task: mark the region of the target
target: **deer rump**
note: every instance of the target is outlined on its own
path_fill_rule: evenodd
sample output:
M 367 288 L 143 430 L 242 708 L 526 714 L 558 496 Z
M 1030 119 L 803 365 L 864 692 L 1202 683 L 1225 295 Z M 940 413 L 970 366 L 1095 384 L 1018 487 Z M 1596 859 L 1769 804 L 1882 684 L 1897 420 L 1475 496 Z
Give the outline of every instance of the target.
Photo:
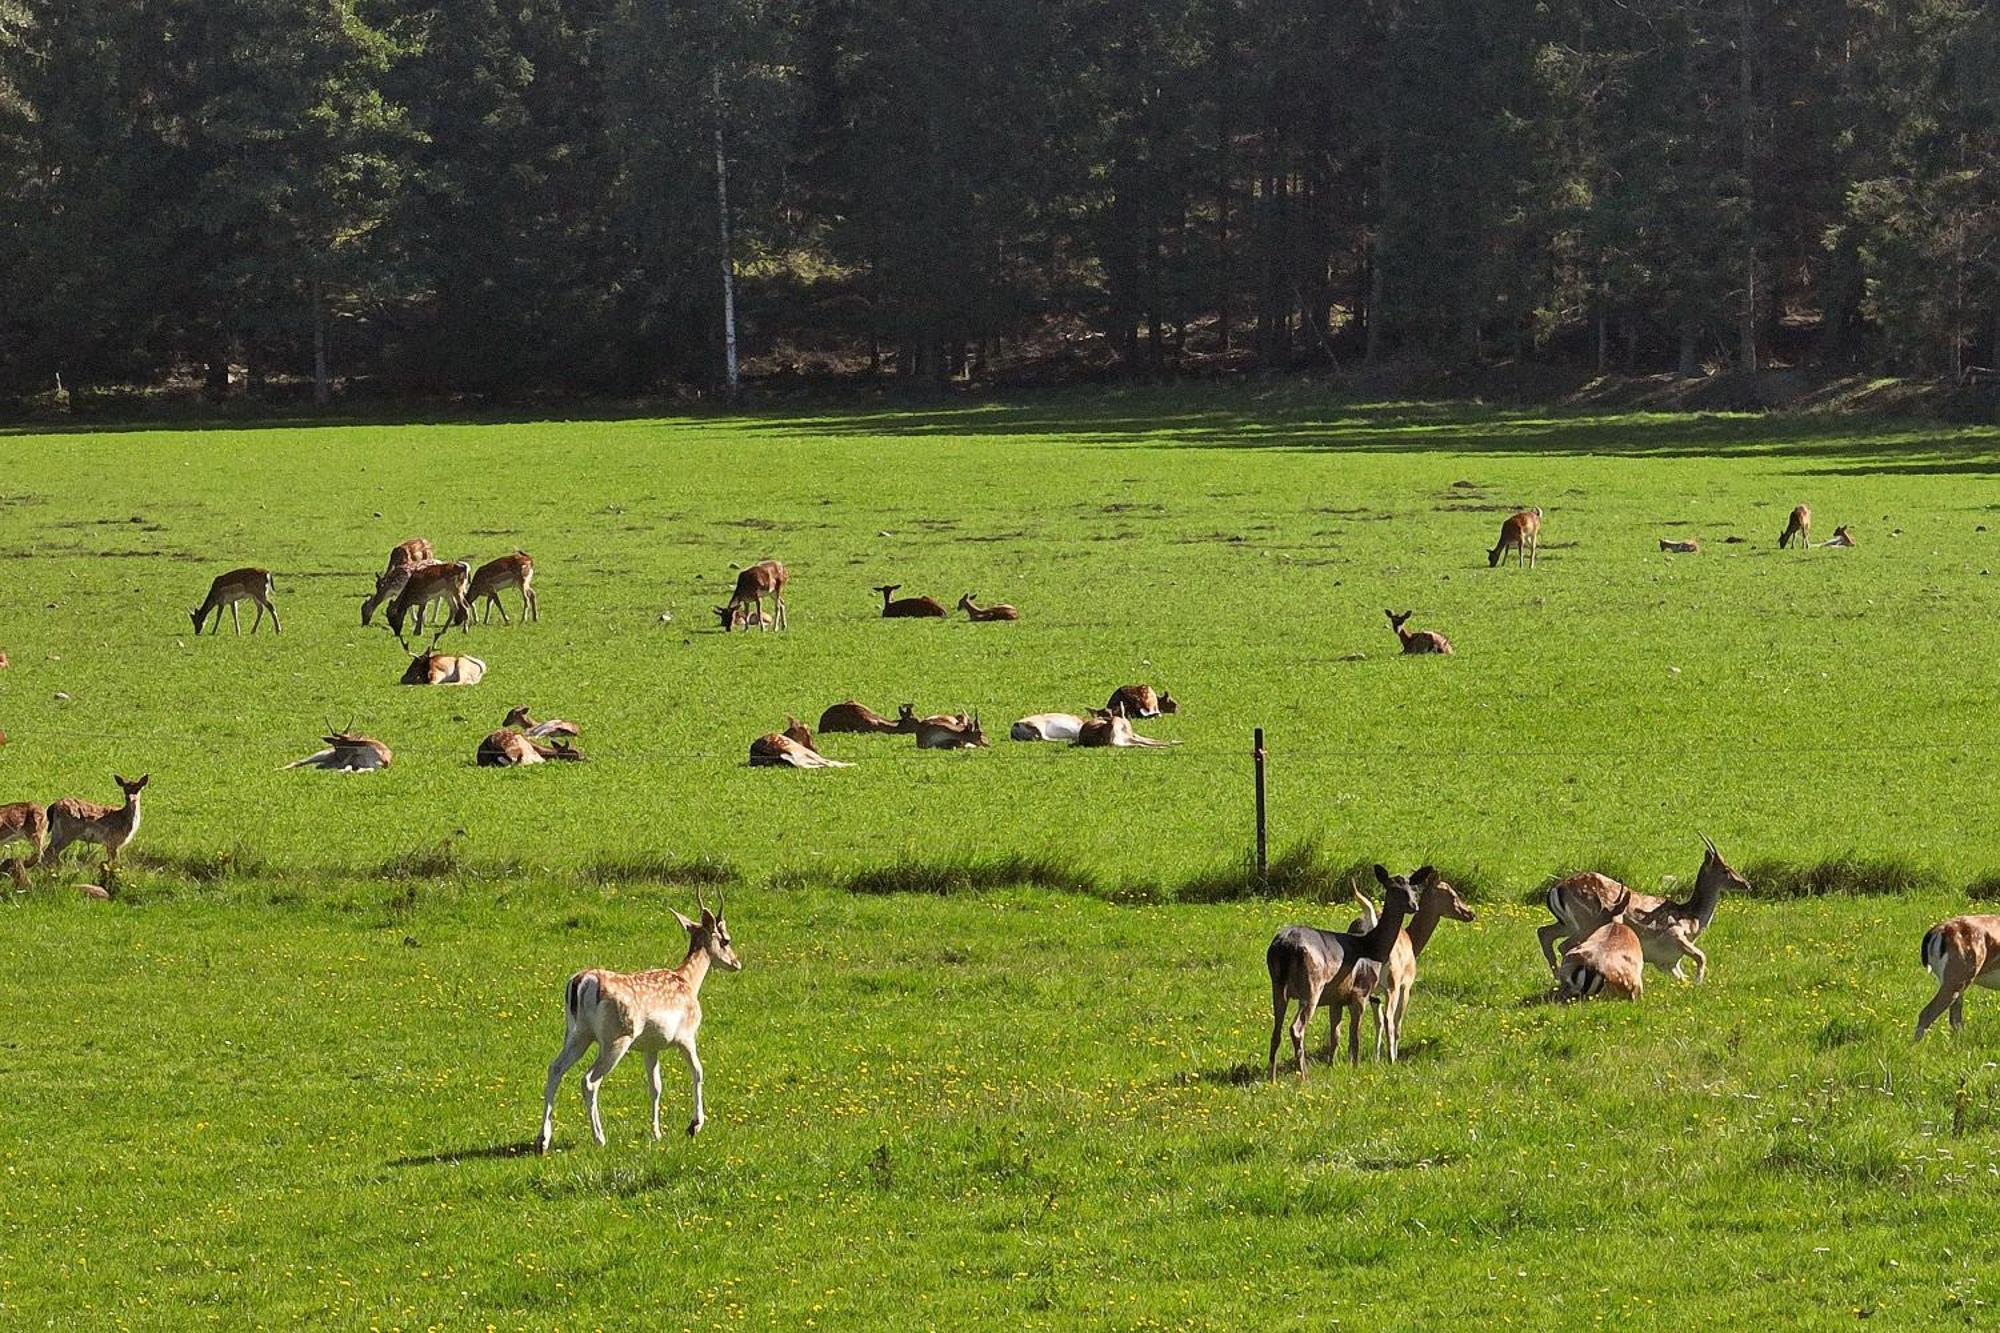
M 1076 742 L 1084 724 L 1083 717 L 1064 713 L 1046 713 L 1026 717 L 1013 723 L 1010 730 L 1011 739 L 1018 741 L 1053 741 Z

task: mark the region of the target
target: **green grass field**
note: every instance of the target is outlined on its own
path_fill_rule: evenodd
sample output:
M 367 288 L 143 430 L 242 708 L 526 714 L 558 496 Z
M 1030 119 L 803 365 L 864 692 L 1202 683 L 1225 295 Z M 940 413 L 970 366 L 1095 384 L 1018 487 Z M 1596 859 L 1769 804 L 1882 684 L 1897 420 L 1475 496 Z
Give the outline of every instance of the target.
M 0 992 L 0 1324 L 72 1326 L 327 1323 L 358 1327 L 1415 1324 L 1459 1317 L 1534 1328 L 1888 1320 L 1990 1325 L 2000 1292 L 1985 1245 L 2000 1154 L 2000 1005 L 1971 996 L 1967 1032 L 1910 1048 L 1923 928 L 2000 882 L 1988 776 L 2000 751 L 1992 667 L 2000 642 L 2000 432 L 1850 419 L 1551 415 L 1434 406 L 1142 395 L 814 417 L 11 434 L 0 486 L 1 800 L 112 799 L 111 771 L 153 776 L 117 903 L 86 903 L 69 886 L 98 874 L 82 855 L 8 902 Z M 1443 926 L 1424 964 L 1400 1066 L 1327 1067 L 1266 1087 L 1264 943 L 1287 920 L 1343 925 L 1342 866 L 1436 861 L 1477 896 L 1479 922 Z M 570 970 L 673 963 L 697 879 L 724 893 L 745 971 L 707 982 L 708 1129 L 652 1145 L 636 1059 L 605 1085 L 608 1148 L 590 1146 L 572 1076 L 550 1159 L 525 1157 Z M 1546 1007 L 1530 897 L 1551 872 L 1591 865 L 1650 890 L 1698 863 L 1700 828 L 1751 876 L 1757 899 L 1722 904 L 1700 989 L 1650 973 L 1640 1006 Z M 490 674 L 469 690 L 401 688 L 402 650 L 357 610 L 390 545 L 421 533 L 448 556 L 535 555 L 543 621 L 463 636 Z M 748 741 L 851 693 L 876 709 L 979 710 L 991 751 L 919 753 L 905 737 L 829 737 L 840 772 L 750 771 Z M 1171 688 L 1185 710 L 1139 728 L 1182 743 L 1170 752 L 1096 752 L 1007 741 L 1014 716 L 1083 708 L 1140 679 Z M 502 773 L 472 767 L 473 746 L 516 703 L 581 721 L 590 763 Z M 193 638 L 186 614 L 216 572 L 250 562 L 274 569 L 286 633 Z M 723 636 L 710 628 L 738 564 L 768 555 L 790 565 L 790 633 Z M 1273 898 L 1245 883 L 1251 727 L 1269 730 L 1272 842 L 1291 856 Z M 396 766 L 367 778 L 274 770 L 311 750 L 327 716 L 388 741 Z M 967 590 L 1021 607 L 1020 624 L 882 622 L 872 584 L 954 600 Z M 1546 509 L 1539 569 L 1487 569 L 1499 517 L 1525 503 Z M 1796 501 L 1860 547 L 1779 553 L 1774 539 Z M 1400 658 L 1384 606 L 1452 637 L 1452 658 Z M 666 1124 L 686 1121 L 686 1076 L 668 1063 Z M 1661 556 L 1656 538 L 1692 534 L 1701 556 Z

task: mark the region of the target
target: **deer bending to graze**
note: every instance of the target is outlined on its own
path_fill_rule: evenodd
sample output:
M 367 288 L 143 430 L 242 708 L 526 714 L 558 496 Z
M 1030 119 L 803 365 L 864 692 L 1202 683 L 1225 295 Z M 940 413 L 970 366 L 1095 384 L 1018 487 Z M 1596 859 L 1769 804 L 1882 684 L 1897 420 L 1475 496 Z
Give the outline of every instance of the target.
M 137 833 L 141 816 L 140 794 L 149 781 L 149 774 L 133 781 L 114 774 L 114 780 L 126 797 L 123 806 L 114 808 L 72 797 L 62 798 L 48 806 L 46 812 L 48 843 L 42 859 L 53 863 L 72 843 L 83 842 L 96 844 L 106 849 L 105 874 L 116 874 L 118 855 Z
M 743 568 L 738 574 L 732 593 L 724 607 L 713 608 L 721 619 L 721 628 L 727 632 L 747 622 L 741 608 L 754 607 L 754 616 L 747 621 L 761 628 L 780 630 L 788 628 L 788 617 L 783 597 L 789 574 L 782 562 L 767 559 Z M 773 598 L 775 615 L 767 619 L 761 602 L 766 595 Z
M 1429 630 L 1409 631 L 1403 627 L 1414 611 L 1406 611 L 1400 614 L 1385 609 L 1385 614 L 1402 645 L 1402 652 L 1407 655 L 1428 654 L 1452 655 L 1453 649 L 1447 638 L 1439 632 Z
M 916 746 L 921 749 L 987 748 L 989 744 L 977 714 L 933 716 L 919 720 L 916 727 Z
M 1778 543 L 1783 550 L 1796 538 L 1799 549 L 1805 549 L 1811 545 L 1810 541 L 1811 513 L 1809 506 L 1801 503 L 1792 510 L 1786 527 L 1782 533 Z
M 469 605 L 483 602 L 480 618 L 481 623 L 487 623 L 493 610 L 497 609 L 502 616 L 504 625 L 511 623 L 499 596 L 500 592 L 510 588 L 517 590 L 523 599 L 524 620 L 538 621 L 538 601 L 533 587 L 534 563 L 526 553 L 517 550 L 512 554 L 496 558 L 483 564 L 471 574 L 467 596 Z
M 1477 917 L 1452 886 L 1431 869 L 1428 876 L 1421 870 L 1409 879 L 1419 889 L 1418 906 L 1394 944 L 1383 979 L 1369 1000 L 1375 1015 L 1375 1058 L 1381 1058 L 1385 1039 L 1391 1064 L 1399 1059 L 1401 1031 L 1417 975 L 1417 962 L 1443 916 L 1469 924 Z M 1372 903 L 1356 884 L 1353 890 L 1363 912 L 1349 927 L 1350 933 L 1361 934 L 1373 928 L 1379 915 Z
M 1631 896 L 1630 890 L 1623 890 L 1613 902 L 1613 915 L 1585 937 L 1568 946 L 1557 969 L 1558 985 L 1557 998 L 1566 1002 L 1606 995 L 1629 1000 L 1639 1000 L 1643 992 L 1643 951 L 1639 935 L 1618 916 L 1627 909 Z
M 692 1076 L 694 1112 L 686 1132 L 692 1138 L 704 1126 L 703 1069 L 695 1046 L 702 1017 L 699 990 L 712 963 L 736 972 L 743 966 L 732 946 L 719 895 L 715 910 L 709 910 L 698 886 L 699 922 L 673 912 L 690 939 L 686 955 L 677 967 L 626 974 L 595 968 L 572 974 L 564 991 L 565 1033 L 563 1046 L 548 1068 L 538 1151 L 548 1153 L 553 1131 L 554 1103 L 563 1075 L 595 1044 L 599 1054 L 582 1078 L 582 1094 L 596 1144 L 606 1143 L 597 1101 L 600 1085 L 629 1050 L 638 1049 L 645 1062 L 651 1098 L 653 1139 L 659 1140 L 661 1095 L 660 1052 L 669 1047 L 680 1050 Z
M 520 706 L 510 710 L 503 720 L 503 726 L 519 730 L 532 739 L 555 737 L 576 738 L 580 736 L 580 726 L 572 721 L 561 719 L 552 719 L 540 722 L 534 720 L 526 706 Z
M 892 600 L 892 595 L 903 585 L 893 584 L 889 585 L 878 585 L 874 588 L 882 595 L 883 603 L 881 614 L 882 618 L 945 618 L 948 614 L 946 608 L 934 598 L 922 596 Z
M 816 769 L 850 767 L 849 763 L 828 758 L 818 753 L 814 748 L 783 732 L 773 732 L 756 738 L 750 745 L 748 762 L 750 767 L 786 767 L 798 769 Z
M 468 592 L 471 570 L 466 561 L 432 563 L 407 567 L 391 577 L 391 582 L 401 579 L 401 587 L 394 595 L 385 614 L 390 630 L 400 639 L 405 621 L 413 616 L 415 633 L 424 631 L 428 604 L 443 600 L 449 613 L 443 629 L 455 626 L 468 633 L 472 616 Z M 364 607 L 364 622 L 372 608 Z
M 1299 1006 L 1290 1030 L 1298 1074 L 1306 1073 L 1305 1040 L 1315 1008 L 1324 1005 L 1330 1009 L 1330 1050 L 1337 1058 L 1340 1009 L 1349 1012 L 1349 1060 L 1358 1066 L 1360 1012 L 1379 983 L 1405 919 L 1419 908 L 1411 879 L 1429 875 L 1430 867 L 1421 868 L 1414 877 L 1392 876 L 1379 864 L 1373 870 L 1384 891 L 1383 910 L 1374 927 L 1365 933 L 1327 931 L 1304 925 L 1285 926 L 1273 937 L 1266 954 L 1274 1018 L 1269 1047 L 1269 1079 L 1275 1083 L 1279 1048 L 1288 1009 L 1293 1001 Z
M 1018 741 L 1077 741 L 1086 719 L 1080 716 L 1064 713 L 1045 713 L 1030 716 L 1013 722 L 1010 731 L 1011 739 Z
M 1168 691 L 1156 692 L 1150 684 L 1124 685 L 1115 690 L 1103 711 L 1118 716 L 1143 719 L 1179 712 L 1179 704 Z
M 1681 904 L 1663 897 L 1633 892 L 1618 882 L 1595 872 L 1582 872 L 1557 881 L 1548 890 L 1547 903 L 1555 920 L 1537 930 L 1540 945 L 1552 970 L 1558 970 L 1557 941 L 1574 942 L 1618 915 L 1637 933 L 1647 962 L 1683 981 L 1682 960 L 1695 959 L 1697 982 L 1705 979 L 1706 955 L 1693 943 L 1710 925 L 1724 888 L 1740 895 L 1749 891 L 1748 881 L 1728 865 L 1707 835 L 1701 835 L 1705 851 L 1692 894 Z M 1626 905 L 1614 910 L 1611 904 L 1618 900 Z
M 1699 544 L 1697 539 L 1675 539 L 1659 538 L 1658 542 L 1660 551 L 1664 553 L 1675 553 L 1694 554 L 1699 553 Z
M 389 747 L 375 739 L 353 732 L 351 724 L 346 728 L 334 729 L 329 721 L 326 735 L 321 738 L 326 748 L 284 766 L 281 771 L 303 767 L 313 767 L 325 770 L 349 772 L 370 772 L 389 767 L 394 757 Z
M 1496 567 L 1510 549 L 1516 553 L 1518 563 L 1533 568 L 1538 554 L 1539 532 L 1543 515 L 1539 506 L 1512 514 L 1502 522 L 1498 543 L 1489 553 L 1489 567 Z
M 1139 736 L 1133 729 L 1130 721 L 1123 716 L 1101 711 L 1082 722 L 1073 744 L 1082 747 L 1147 748 L 1165 748 L 1178 744 L 1178 741 L 1166 741 Z
M 391 603 L 401 595 L 417 572 L 445 566 L 447 562 L 436 560 L 427 555 L 420 558 L 397 561 L 396 554 L 412 547 L 411 542 L 391 552 L 391 560 L 386 570 L 375 577 L 374 590 L 364 598 L 361 607 L 361 623 L 364 628 L 372 623 L 374 612 L 386 603 Z M 419 608 L 417 623 L 420 630 L 424 608 Z M 444 592 L 433 594 L 433 600 L 444 597 Z
M 28 843 L 31 849 L 29 857 L 7 857 L 5 864 L 19 888 L 26 889 L 30 882 L 27 870 L 39 864 L 44 856 L 48 838 L 49 819 L 46 809 L 36 802 L 19 802 L 0 806 L 0 847 L 19 840 Z
M 818 730 L 822 733 L 894 734 L 901 730 L 899 724 L 881 716 L 852 698 L 825 708 L 818 722 Z
M 969 619 L 974 622 L 986 622 L 1015 621 L 1019 619 L 1018 610 L 1010 604 L 1001 603 L 982 608 L 975 604 L 973 593 L 966 593 L 956 605 L 968 614 Z
M 392 572 L 396 569 L 432 561 L 434 557 L 433 545 L 426 539 L 419 537 L 406 540 L 390 550 L 384 572 Z
M 1971 985 L 2000 990 L 2000 915 L 1964 915 L 1941 922 L 1924 934 L 1921 947 L 1922 964 L 1936 977 L 1939 985 L 1936 995 L 1921 1010 L 1915 1024 L 1915 1040 L 1921 1041 L 1930 1025 L 1948 1009 L 1954 1034 L 1963 1027 L 1963 996 Z
M 568 740 L 560 740 L 550 745 L 543 745 L 514 730 L 502 728 L 488 735 L 475 750 L 476 766 L 491 767 L 526 766 L 551 761 L 582 761 L 587 757 L 573 748 Z
M 258 606 L 252 632 L 256 633 L 267 611 L 273 621 L 274 633 L 281 633 L 281 625 L 272 599 L 274 588 L 271 572 L 258 568 L 241 568 L 216 576 L 201 607 L 190 610 L 195 635 L 200 635 L 209 613 L 214 612 L 214 634 L 219 634 L 223 608 L 228 608 L 236 634 L 241 634 L 239 603 L 248 599 Z
M 1831 538 L 1819 544 L 1824 547 L 1853 548 L 1856 543 L 1848 527 L 1844 525 L 1836 526 L 1834 534 Z

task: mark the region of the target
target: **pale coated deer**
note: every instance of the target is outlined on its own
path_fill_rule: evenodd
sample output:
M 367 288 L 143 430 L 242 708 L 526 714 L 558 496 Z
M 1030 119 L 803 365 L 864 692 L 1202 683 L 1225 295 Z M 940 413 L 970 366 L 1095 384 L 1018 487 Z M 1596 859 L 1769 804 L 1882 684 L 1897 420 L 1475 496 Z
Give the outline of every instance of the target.
M 434 557 L 433 545 L 426 539 L 419 537 L 406 540 L 390 550 L 384 572 L 391 572 L 399 568 L 432 561 Z
M 1963 1028 L 1963 995 L 1971 985 L 2000 990 L 2000 915 L 1964 915 L 1941 922 L 1924 934 L 1921 947 L 1922 964 L 1936 976 L 1939 988 L 1935 996 L 1922 1009 L 1916 1021 L 1915 1040 L 1921 1040 L 1932 1023 L 1949 1009 L 1953 1033 Z
M 1697 981 L 1705 980 L 1706 956 L 1694 943 L 1710 924 L 1724 889 L 1740 894 L 1749 892 L 1749 883 L 1724 860 L 1711 840 L 1700 834 L 1705 851 L 1692 894 L 1682 903 L 1658 896 L 1633 892 L 1617 881 L 1595 872 L 1580 872 L 1551 884 L 1545 900 L 1555 920 L 1537 930 L 1540 945 L 1552 970 L 1560 970 L 1556 954 L 1558 941 L 1571 942 L 1596 930 L 1605 921 L 1620 913 L 1642 942 L 1646 961 L 1682 980 L 1682 959 L 1695 959 Z M 1627 905 L 1614 912 L 1610 903 L 1622 900 Z
M 733 614 L 739 607 L 754 606 L 755 616 L 751 622 L 762 628 L 781 630 L 788 628 L 788 617 L 782 594 L 788 581 L 788 572 L 781 562 L 767 559 L 743 568 L 739 573 L 731 595 L 724 607 L 716 609 L 722 621 L 722 628 L 727 632 L 743 621 L 734 619 Z M 773 597 L 775 616 L 767 620 L 764 615 L 762 603 L 765 596 Z
M 1698 540 L 1694 539 L 1678 539 L 1658 538 L 1659 551 L 1666 553 L 1696 554 L 1700 551 Z
M 750 745 L 748 764 L 752 767 L 787 767 L 799 769 L 815 769 L 849 767 L 849 763 L 828 758 L 783 732 L 773 732 L 756 738 Z
M 110 807 L 72 797 L 64 797 L 51 804 L 46 811 L 48 843 L 42 859 L 53 863 L 72 843 L 85 842 L 101 846 L 106 852 L 105 871 L 107 875 L 115 873 L 119 854 L 137 833 L 141 816 L 141 793 L 149 780 L 149 774 L 133 781 L 114 774 L 114 780 L 124 794 L 126 802 L 120 807 Z
M 1538 554 L 1539 532 L 1543 515 L 1539 506 L 1513 513 L 1503 521 L 1497 544 L 1489 553 L 1489 567 L 1497 566 L 1510 549 L 1516 553 L 1518 563 L 1533 568 Z
M 726 632 L 750 628 L 765 629 L 775 629 L 775 623 L 771 613 L 740 606 L 724 606 L 711 608 L 718 617 L 720 627 Z
M 599 1055 L 582 1078 L 582 1095 L 596 1143 L 606 1143 L 598 1103 L 599 1086 L 629 1050 L 637 1049 L 644 1059 L 651 1098 L 653 1138 L 660 1139 L 661 1078 L 658 1058 L 665 1048 L 677 1048 L 687 1061 L 692 1079 L 694 1112 L 686 1133 L 694 1137 L 704 1125 L 703 1072 L 696 1045 L 702 1014 L 698 993 L 712 963 L 736 972 L 743 966 L 732 946 L 719 895 L 715 910 L 710 912 L 698 886 L 699 922 L 673 912 L 689 938 L 688 951 L 678 967 L 626 974 L 595 968 L 572 974 L 564 992 L 565 1034 L 563 1046 L 548 1068 L 538 1151 L 548 1153 L 552 1137 L 555 1098 L 565 1072 L 596 1044 Z
M 916 745 L 921 749 L 987 748 L 989 744 L 977 715 L 942 715 L 925 718 L 918 721 L 916 729 Z
M 1643 994 L 1643 956 L 1640 938 L 1618 915 L 1626 910 L 1631 894 L 1625 889 L 1613 902 L 1613 915 L 1586 936 L 1568 946 L 1557 969 L 1558 984 L 1557 999 L 1567 1001 L 1591 998 L 1603 995 L 1638 1001 Z
M 1010 732 L 1011 738 L 1017 741 L 1077 741 L 1086 719 L 1080 716 L 1064 713 L 1045 713 L 1030 716 L 1013 722 Z
M 1409 878 L 1392 875 L 1378 864 L 1373 872 L 1384 890 L 1383 910 L 1374 927 L 1365 933 L 1327 931 L 1302 924 L 1281 927 L 1268 946 L 1266 957 L 1274 1019 L 1269 1046 L 1269 1079 L 1275 1083 L 1279 1048 L 1288 1008 L 1296 1001 L 1299 1010 L 1290 1027 L 1297 1072 L 1303 1076 L 1306 1066 L 1305 1041 L 1315 1009 L 1324 1005 L 1330 1010 L 1330 1052 L 1337 1057 L 1340 1010 L 1349 1012 L 1349 1059 L 1358 1066 L 1360 1013 L 1381 979 L 1405 918 L 1417 911 L 1418 903 Z M 1422 878 L 1430 868 L 1416 872 Z
M 274 591 L 272 576 L 268 570 L 247 567 L 230 571 L 216 577 L 202 605 L 190 611 L 194 632 L 198 636 L 209 613 L 214 612 L 214 634 L 219 634 L 223 607 L 228 609 L 236 633 L 241 634 L 239 603 L 246 600 L 254 602 L 258 608 L 252 632 L 256 632 L 266 611 L 273 621 L 274 633 L 281 633 L 281 625 L 272 598 Z
M 1784 549 L 1796 539 L 1800 550 L 1808 548 L 1810 544 L 1811 511 L 1808 505 L 1800 504 L 1791 511 L 1787 525 L 1779 540 L 1780 549 Z
M 329 720 L 328 733 L 321 738 L 326 748 L 286 765 L 284 769 L 313 767 L 325 770 L 349 772 L 370 772 L 389 767 L 394 756 L 390 748 L 378 740 L 353 732 L 351 726 L 337 730 L 332 727 Z
M 1010 604 L 1001 603 L 986 607 L 978 607 L 974 601 L 974 594 L 968 593 L 962 597 L 957 605 L 968 614 L 969 619 L 974 622 L 986 622 L 1015 621 L 1019 619 L 1018 610 Z
M 567 740 L 557 741 L 551 745 L 543 745 L 512 729 L 500 729 L 488 735 L 475 750 L 476 766 L 491 767 L 526 766 L 551 761 L 582 761 L 587 757 L 573 748 Z
M 1432 630 L 1410 631 L 1403 628 L 1414 612 L 1408 611 L 1398 614 L 1385 608 L 1385 613 L 1402 646 L 1402 652 L 1407 655 L 1432 654 L 1452 655 L 1453 651 L 1452 645 L 1444 635 Z
M 480 609 L 480 623 L 487 623 L 493 610 L 497 609 L 502 616 L 504 625 L 511 622 L 498 594 L 510 588 L 517 590 L 523 599 L 524 620 L 538 621 L 538 601 L 533 587 L 534 563 L 526 553 L 518 550 L 511 554 L 496 558 L 483 564 L 471 574 L 467 598 L 471 604 L 485 603 Z
M 1375 1058 L 1381 1057 L 1385 1039 L 1391 1064 L 1399 1060 L 1401 1031 L 1417 975 L 1417 962 L 1443 916 L 1469 924 L 1477 917 L 1453 887 L 1432 869 L 1427 876 L 1421 871 L 1409 878 L 1419 892 L 1417 908 L 1392 948 L 1382 984 L 1369 999 L 1375 1013 Z M 1363 910 L 1348 930 L 1358 934 L 1373 928 L 1380 914 L 1357 885 L 1353 890 Z
M 0 806 L 0 847 L 19 840 L 28 843 L 31 849 L 29 857 L 7 857 L 5 864 L 18 886 L 24 889 L 29 886 L 28 869 L 38 865 L 43 858 L 48 838 L 48 815 L 44 807 L 34 802 L 18 802 Z
M 881 716 L 852 698 L 830 706 L 823 712 L 818 722 L 818 730 L 823 733 L 894 734 L 904 729 L 899 724 Z
M 580 738 L 580 725 L 565 719 L 555 719 L 539 722 L 532 718 L 527 706 L 519 706 L 509 711 L 503 721 L 504 726 L 520 730 L 531 739 L 557 737 Z
M 1124 685 L 1115 690 L 1103 711 L 1128 718 L 1151 718 L 1179 712 L 1179 704 L 1168 691 L 1156 692 L 1151 684 Z
M 1080 747 L 1147 748 L 1166 748 L 1179 743 L 1143 737 L 1134 732 L 1130 721 L 1124 716 L 1101 711 L 1082 722 L 1073 744 Z
M 437 638 L 445 632 L 442 628 L 436 631 L 428 648 L 423 653 L 410 653 L 411 660 L 399 683 L 406 685 L 471 685 L 480 683 L 487 667 L 483 660 L 467 655 L 438 653 Z M 407 644 L 398 633 L 398 640 L 409 653 Z

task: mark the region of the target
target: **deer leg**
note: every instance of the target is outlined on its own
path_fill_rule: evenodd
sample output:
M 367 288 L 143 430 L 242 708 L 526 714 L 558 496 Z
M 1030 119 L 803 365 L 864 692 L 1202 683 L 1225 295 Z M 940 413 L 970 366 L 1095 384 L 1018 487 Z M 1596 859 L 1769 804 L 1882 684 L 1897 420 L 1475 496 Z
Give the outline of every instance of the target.
M 267 602 L 262 605 L 268 610 L 274 626 L 274 634 L 283 632 L 274 603 Z
M 1350 1064 L 1358 1069 L 1359 1059 L 1359 1028 L 1365 1001 L 1349 1000 L 1347 1007 L 1348 1012 L 1349 1050 Z
M 694 1115 L 686 1131 L 691 1138 L 698 1134 L 705 1122 L 705 1111 L 703 1097 L 703 1070 L 694 1044 L 691 1040 L 681 1047 L 690 1069 L 693 1087 Z
M 502 616 L 503 624 L 511 625 L 511 620 L 502 600 L 496 593 L 492 598 L 492 606 Z M 484 618 L 481 623 L 485 623 Z
M 597 1058 L 582 1079 L 582 1094 L 588 1113 L 594 1139 L 600 1147 L 606 1143 L 598 1103 L 598 1091 L 603 1081 L 622 1058 L 632 1043 L 632 1038 L 624 1037 L 602 1045 Z
M 232 600 L 229 604 L 234 630 L 237 635 L 241 635 L 239 603 Z M 218 616 L 218 633 L 219 631 L 219 614 Z
M 1920 1041 L 1930 1025 L 1949 1008 L 1959 1008 L 1962 1004 L 1962 996 L 1966 985 L 1965 981 L 1955 979 L 1947 968 L 1947 975 L 1940 980 L 1940 988 L 1931 1001 L 1924 1006 L 1917 1019 L 1914 1040 Z
M 545 1155 L 549 1150 L 552 1138 L 554 1106 L 561 1080 L 571 1066 L 587 1052 L 594 1039 L 586 1029 L 576 1028 L 567 1033 L 562 1048 L 550 1065 L 546 1079 L 544 1112 L 537 1150 Z
M 1562 938 L 1566 930 L 1565 922 L 1556 919 L 1537 930 L 1537 936 L 1543 952 L 1552 972 L 1559 971 L 1560 965 L 1556 947 L 1559 941 L 1566 943 Z
M 261 628 L 261 622 L 264 617 L 266 609 L 266 604 L 258 601 L 257 606 L 256 614 L 253 620 L 253 626 L 252 633 L 253 635 Z
M 1386 1004 L 1370 1006 L 1374 1039 L 1371 1058 L 1379 1062 L 1382 1057 L 1389 1017 Z
M 652 1137 L 657 1142 L 661 1139 L 660 1114 L 662 1094 L 662 1080 L 659 1053 L 656 1049 L 649 1049 L 644 1053 L 644 1057 L 651 1102 L 652 1124 Z
M 1953 1002 L 1950 1011 L 1950 1018 L 1952 1030 L 1956 1033 L 1964 1026 L 1963 1010 L 1963 991 Z
M 760 630 L 767 630 L 772 627 L 765 622 L 762 606 L 761 593 L 755 599 L 756 622 Z
M 1274 1017 L 1269 1046 L 1268 1063 L 1268 1080 L 1275 1083 L 1278 1056 L 1289 1002 L 1281 985 L 1274 984 L 1272 999 Z
M 30 887 L 30 879 L 25 870 L 23 857 L 10 857 L 7 862 L 8 868 L 18 888 L 25 891 Z
M 788 629 L 788 614 L 781 595 L 774 593 L 776 628 L 781 629 Z
M 524 583 L 521 589 L 524 602 L 524 619 L 531 619 L 538 622 L 538 600 L 531 586 Z
M 1297 1012 L 1292 1025 L 1291 1034 L 1297 1073 L 1302 1077 L 1305 1073 L 1306 1067 L 1305 1044 L 1311 1018 L 1316 1006 L 1316 992 L 1310 992 L 1299 1000 Z
M 1696 969 L 1694 980 L 1698 984 L 1705 981 L 1706 965 L 1706 954 L 1688 940 L 1681 938 L 1678 942 L 1686 955 L 1694 960 Z M 1676 973 L 1680 970 L 1677 964 Z

